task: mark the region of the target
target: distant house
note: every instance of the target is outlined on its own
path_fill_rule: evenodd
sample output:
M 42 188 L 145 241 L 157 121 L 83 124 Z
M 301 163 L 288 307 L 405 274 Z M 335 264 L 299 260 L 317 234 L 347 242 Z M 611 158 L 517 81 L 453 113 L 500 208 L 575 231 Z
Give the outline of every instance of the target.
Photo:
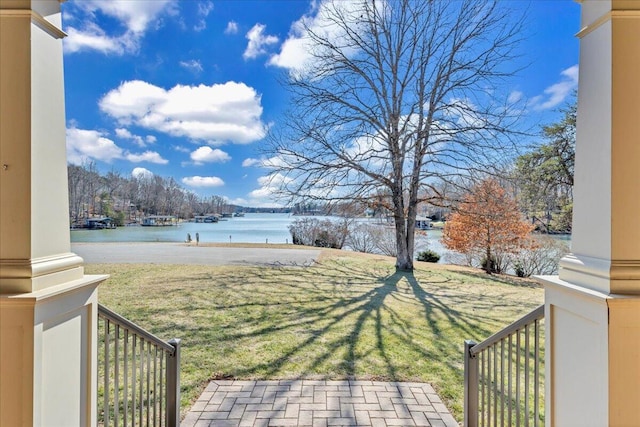
M 208 215 L 199 215 L 194 217 L 194 222 L 199 223 L 217 223 L 219 220 L 218 216 L 210 214 Z
M 415 225 L 416 229 L 425 230 L 430 229 L 432 228 L 431 219 L 426 217 L 421 216 L 417 216 L 416 218 Z
M 151 215 L 143 218 L 141 225 L 144 226 L 169 226 L 176 225 L 176 219 L 174 216 L 164 215 Z
M 113 224 L 113 220 L 108 217 L 100 217 L 98 218 L 89 218 L 85 220 L 84 228 L 89 229 L 110 229 L 115 228 L 115 224 Z

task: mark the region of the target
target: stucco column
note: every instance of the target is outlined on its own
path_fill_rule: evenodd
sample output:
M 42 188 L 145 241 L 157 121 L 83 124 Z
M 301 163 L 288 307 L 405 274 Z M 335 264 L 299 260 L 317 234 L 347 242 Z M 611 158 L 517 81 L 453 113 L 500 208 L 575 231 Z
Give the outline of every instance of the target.
M 62 40 L 60 4 L 58 0 L 0 0 L 0 426 L 83 426 L 96 424 L 96 362 L 97 286 L 106 276 L 84 276 L 81 258 L 70 251 L 66 157 Z
M 582 4 L 582 28 L 577 35 L 580 39 L 580 72 L 578 101 L 572 254 L 561 260 L 559 276 L 544 277 L 547 326 L 547 391 L 546 396 L 547 426 L 621 426 L 639 426 L 640 395 L 640 0 L 584 0 Z

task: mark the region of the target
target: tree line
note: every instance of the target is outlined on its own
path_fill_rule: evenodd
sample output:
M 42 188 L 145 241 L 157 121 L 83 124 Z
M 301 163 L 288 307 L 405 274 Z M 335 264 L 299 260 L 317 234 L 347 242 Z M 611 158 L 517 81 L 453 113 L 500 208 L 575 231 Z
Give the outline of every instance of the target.
M 82 224 L 86 218 L 97 216 L 111 217 L 118 226 L 136 222 L 147 215 L 168 215 L 180 218 L 190 218 L 196 215 L 208 213 L 232 213 L 237 207 L 228 203 L 224 197 L 215 195 L 203 197 L 181 187 L 174 178 L 148 174 L 143 174 L 136 176 L 125 176 L 115 171 L 110 171 L 103 175 L 98 170 L 94 161 L 79 165 L 68 165 L 69 215 L 72 224 Z

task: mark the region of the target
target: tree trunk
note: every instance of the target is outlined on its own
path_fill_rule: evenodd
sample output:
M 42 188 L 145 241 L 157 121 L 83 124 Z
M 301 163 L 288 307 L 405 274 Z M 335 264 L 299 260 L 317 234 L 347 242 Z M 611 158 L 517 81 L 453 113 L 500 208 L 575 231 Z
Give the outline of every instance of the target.
M 487 234 L 486 251 L 485 270 L 488 274 L 492 274 L 493 272 L 492 258 L 491 247 L 491 235 L 490 230 L 491 229 L 487 228 Z
M 396 214 L 394 215 L 395 223 L 397 248 L 396 265 L 396 271 L 413 271 L 413 245 L 409 244 L 414 240 L 409 237 L 406 220 L 402 209 L 400 214 L 396 209 Z
M 407 244 L 407 237 L 406 230 L 403 230 L 403 238 L 398 240 L 398 253 L 396 259 L 396 271 L 413 271 L 413 258 Z M 398 234 L 398 230 L 396 226 L 396 231 Z

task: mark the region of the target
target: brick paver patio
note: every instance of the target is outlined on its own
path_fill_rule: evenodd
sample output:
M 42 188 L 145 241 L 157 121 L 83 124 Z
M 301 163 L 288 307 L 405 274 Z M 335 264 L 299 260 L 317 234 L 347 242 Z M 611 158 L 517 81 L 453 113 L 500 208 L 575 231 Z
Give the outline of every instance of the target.
M 430 385 L 423 383 L 360 381 L 289 380 L 273 381 L 216 381 L 210 383 L 182 422 L 180 427 L 229 426 L 382 426 L 422 426 L 459 427 L 457 423 Z

